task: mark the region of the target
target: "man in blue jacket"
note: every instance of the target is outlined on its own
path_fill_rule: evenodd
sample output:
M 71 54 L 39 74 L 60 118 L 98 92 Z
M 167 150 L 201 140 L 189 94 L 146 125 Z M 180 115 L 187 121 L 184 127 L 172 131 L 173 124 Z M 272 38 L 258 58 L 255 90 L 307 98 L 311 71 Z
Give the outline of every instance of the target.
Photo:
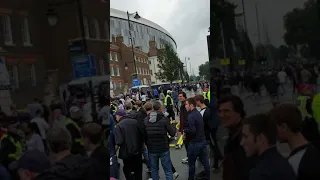
M 190 98 L 186 100 L 185 105 L 186 110 L 189 112 L 188 117 L 188 125 L 184 130 L 184 134 L 188 134 L 192 137 L 191 138 L 187 151 L 188 160 L 189 168 L 189 179 L 187 180 L 194 180 L 195 174 L 195 164 L 198 157 L 200 161 L 204 167 L 206 174 L 207 179 L 210 179 L 210 167 L 208 157 L 207 148 L 206 150 L 207 143 L 204 130 L 204 125 L 203 121 L 202 116 L 198 110 L 196 108 L 196 102 L 194 98 Z

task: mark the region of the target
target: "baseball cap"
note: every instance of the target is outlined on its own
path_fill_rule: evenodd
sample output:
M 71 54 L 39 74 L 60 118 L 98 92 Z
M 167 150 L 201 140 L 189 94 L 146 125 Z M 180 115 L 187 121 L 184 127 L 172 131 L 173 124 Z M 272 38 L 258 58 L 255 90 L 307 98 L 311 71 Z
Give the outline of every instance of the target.
M 32 172 L 38 173 L 42 173 L 43 171 L 48 169 L 51 168 L 51 164 L 49 159 L 47 155 L 45 153 L 35 149 L 33 150 L 29 150 L 24 153 L 20 158 L 19 160 L 12 163 L 11 163 L 9 167 L 11 170 L 24 169 L 28 170 Z
M 127 115 L 126 114 L 125 110 L 121 109 L 120 109 L 116 111 L 115 115 L 123 116 Z

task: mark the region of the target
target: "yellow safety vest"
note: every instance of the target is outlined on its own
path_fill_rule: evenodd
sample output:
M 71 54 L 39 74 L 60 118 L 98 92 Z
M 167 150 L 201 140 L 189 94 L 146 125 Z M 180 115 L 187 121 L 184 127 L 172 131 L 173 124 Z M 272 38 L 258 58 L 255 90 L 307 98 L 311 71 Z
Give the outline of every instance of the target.
M 113 104 L 110 105 L 113 107 L 114 107 L 113 113 L 114 113 L 118 110 L 117 106 L 116 106 Z
M 8 138 L 11 143 L 16 147 L 16 152 L 14 153 L 8 154 L 8 157 L 11 159 L 15 160 L 15 161 L 19 159 L 23 150 L 21 143 L 19 141 L 15 141 L 15 140 L 12 136 L 8 136 L 8 134 L 4 134 L 1 139 L 0 141 L 2 142 L 2 140 Z
M 210 102 L 211 96 L 210 95 L 210 91 L 208 91 L 207 94 L 207 98 Z
M 207 98 L 207 92 L 203 92 L 203 95 L 206 100 Z
M 170 95 L 167 94 L 164 100 L 164 101 L 163 105 L 166 106 L 167 106 L 167 99 L 170 98 L 171 100 L 171 105 L 175 105 L 174 104 L 173 100 Z
M 74 122 L 74 121 L 69 118 L 66 119 L 66 124 L 65 125 L 66 127 L 71 124 L 75 127 L 76 127 L 76 128 L 79 132 L 80 134 L 80 128 L 77 124 L 77 123 Z M 78 143 L 80 143 L 82 146 L 83 144 L 82 138 L 75 138 L 75 142 Z
M 297 99 L 296 104 L 297 102 L 297 106 L 300 111 L 302 115 L 303 120 L 305 120 L 305 118 L 311 118 L 312 116 L 312 115 L 308 113 L 307 108 L 306 110 L 307 100 L 310 98 L 306 96 L 299 96 Z
M 312 106 L 313 116 L 317 122 L 320 122 L 320 93 L 316 95 L 315 95 L 312 102 Z

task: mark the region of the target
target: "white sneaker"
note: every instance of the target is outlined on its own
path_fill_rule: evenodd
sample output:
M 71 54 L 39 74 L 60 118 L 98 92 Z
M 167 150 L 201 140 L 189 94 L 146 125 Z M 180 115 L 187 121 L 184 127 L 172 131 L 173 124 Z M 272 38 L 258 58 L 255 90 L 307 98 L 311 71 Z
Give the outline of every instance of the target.
M 187 164 L 188 162 L 188 157 L 186 157 L 182 159 L 182 163 Z
M 173 180 L 176 180 L 178 177 L 179 175 L 176 171 L 173 175 Z
M 148 178 L 148 180 L 154 180 L 152 178 Z

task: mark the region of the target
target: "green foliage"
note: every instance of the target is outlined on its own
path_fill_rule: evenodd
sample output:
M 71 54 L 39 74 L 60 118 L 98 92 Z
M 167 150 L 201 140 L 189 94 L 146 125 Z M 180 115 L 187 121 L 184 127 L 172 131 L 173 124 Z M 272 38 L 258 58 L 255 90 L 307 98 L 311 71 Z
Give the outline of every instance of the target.
M 309 0 L 304 4 L 303 8 L 296 8 L 289 12 L 284 16 L 284 26 L 286 31 L 283 37 L 285 41 L 288 46 L 294 48 L 296 51 L 298 46 L 302 46 L 300 53 L 306 57 L 311 56 L 320 57 L 320 53 L 318 47 L 320 42 L 319 25 L 319 8 L 317 4 L 316 0 Z
M 202 77 L 206 80 L 210 80 L 210 68 L 209 61 L 205 62 L 205 63 L 200 65 L 199 68 L 199 76 Z
M 157 59 L 158 57 L 158 68 L 160 69 L 159 72 L 155 73 L 156 77 L 161 80 L 165 81 L 169 81 L 171 83 L 174 81 L 179 79 L 180 71 L 183 66 L 183 64 L 178 57 L 176 52 L 173 50 L 171 46 L 167 45 L 166 45 L 164 49 L 160 49 L 158 52 Z

